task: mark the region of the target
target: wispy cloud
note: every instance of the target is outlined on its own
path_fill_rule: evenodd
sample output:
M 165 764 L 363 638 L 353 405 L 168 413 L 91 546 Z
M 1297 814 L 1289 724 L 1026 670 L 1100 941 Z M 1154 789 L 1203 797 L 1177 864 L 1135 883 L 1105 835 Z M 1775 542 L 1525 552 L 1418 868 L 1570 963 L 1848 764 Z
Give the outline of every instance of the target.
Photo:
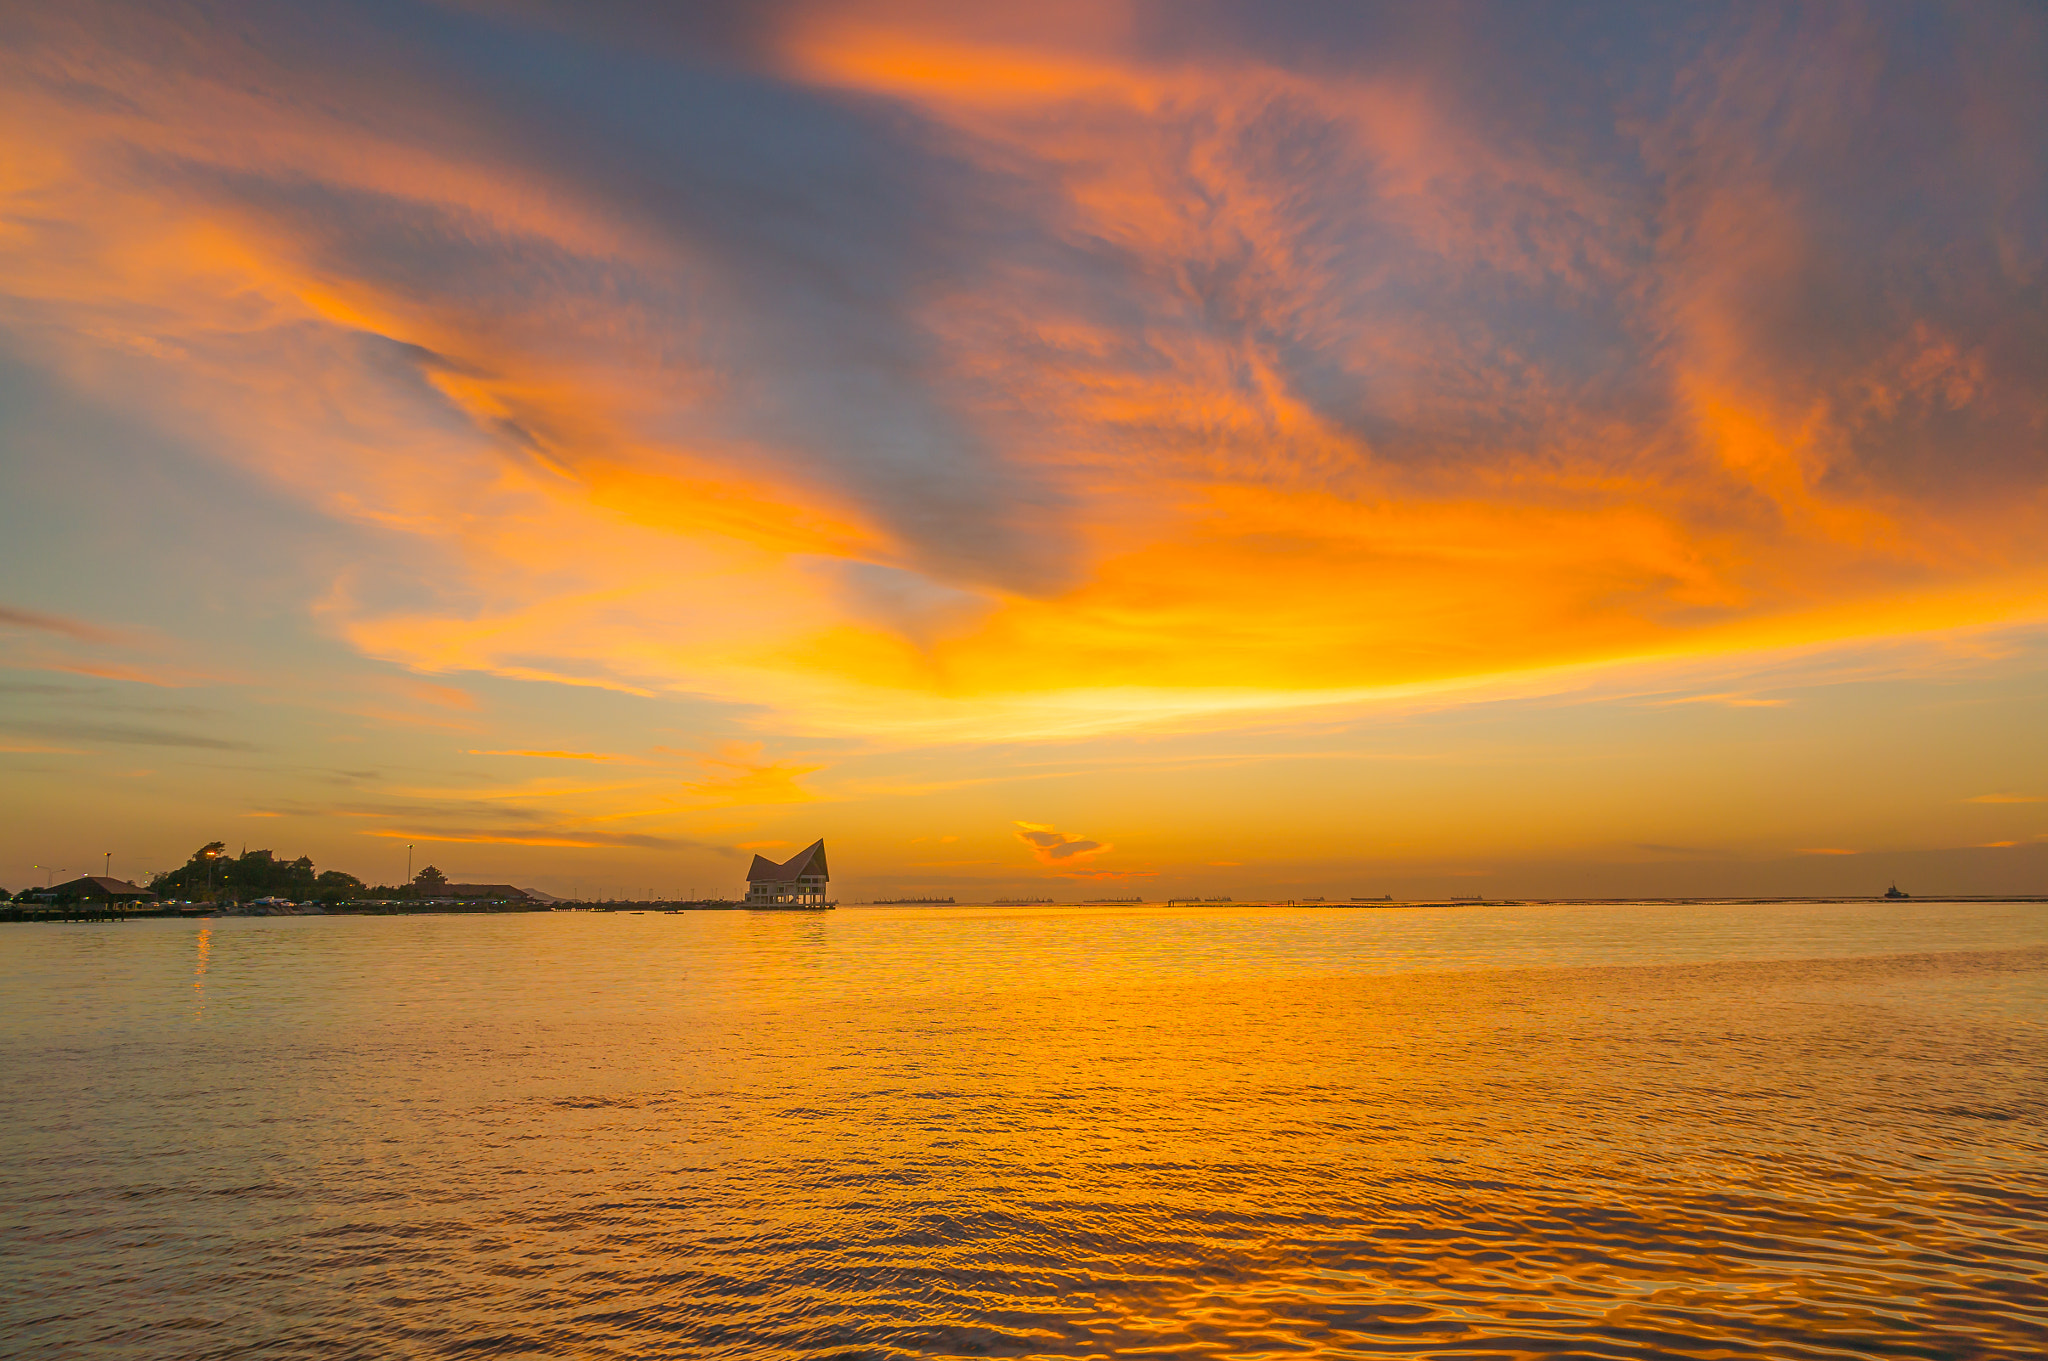
M 41 720 L 11 722 L 6 726 L 11 732 L 93 743 L 149 746 L 219 751 L 256 751 L 259 747 L 250 742 L 143 725 L 89 721 Z
M 1634 844 L 1633 849 L 1655 855 L 1702 859 L 1726 857 L 1730 852 L 1722 848 L 1642 842 Z
M 131 641 L 128 634 L 83 620 L 14 607 L 0 605 L 0 627 L 54 634 L 78 642 L 120 644 Z
M 671 850 L 691 846 L 689 841 L 655 835 L 574 830 L 552 831 L 429 830 L 391 828 L 373 828 L 362 831 L 361 835 L 412 842 L 506 845 L 569 848 L 628 847 L 648 849 Z
M 1045 866 L 1064 871 L 1077 871 L 1095 857 L 1114 850 L 1110 844 L 1061 832 L 1050 825 L 1018 822 L 1015 837 L 1029 847 L 1035 859 Z
M 1861 854 L 1858 850 L 1847 848 L 1821 847 L 1823 848 L 1800 848 L 1797 853 L 1803 855 L 1838 856 L 1844 856 Z
M 225 673 L 201 671 L 169 665 L 132 665 L 102 662 L 52 660 L 41 664 L 40 669 L 103 679 L 116 680 L 165 688 L 183 688 L 202 685 L 234 683 L 247 678 Z
M 475 673 L 740 704 L 791 731 L 987 739 L 1249 715 L 1550 668 L 1717 654 L 2009 619 L 2040 607 L 2042 374 L 2034 334 L 2044 111 L 2031 28 L 2006 21 L 1726 9 L 1642 45 L 1594 43 L 1593 18 L 1419 16 L 1367 36 L 1333 25 L 1306 62 L 1282 35 L 1207 9 L 1181 16 L 1168 46 L 1145 23 L 995 20 L 977 9 L 819 4 L 792 10 L 762 43 L 674 73 L 613 60 L 619 20 L 530 25 L 516 9 L 264 11 L 236 44 L 204 41 L 171 9 L 43 7 L 14 28 L 0 65 L 30 201 L 0 252 L 11 332 L 48 369 L 329 513 L 416 546 L 436 567 L 381 586 L 368 563 L 323 601 L 322 622 L 359 650 L 429 676 Z M 391 35 L 439 78 L 403 87 L 325 54 Z M 372 722 L 463 728 L 464 701 L 427 698 L 356 706 Z M 79 644 L 110 641 L 99 625 L 12 608 L 0 623 Z M 792 797 L 795 775 L 707 779 L 700 797 Z M 1930 97 L 1901 104 L 1864 73 L 1910 66 Z M 1766 708 L 1788 701 L 1733 691 L 1657 702 Z M 1619 92 L 1648 82 L 1671 94 L 1654 112 Z
M 1665 707 L 1689 704 L 1715 704 L 1727 707 L 1748 708 L 1768 708 L 1781 707 L 1789 703 L 1788 699 L 1761 697 L 1745 692 L 1724 692 L 1711 694 L 1692 695 L 1653 701 L 1656 707 Z
M 1989 793 L 1968 797 L 1964 802 L 1980 804 L 2024 804 L 2048 801 L 2048 796 L 2011 793 Z

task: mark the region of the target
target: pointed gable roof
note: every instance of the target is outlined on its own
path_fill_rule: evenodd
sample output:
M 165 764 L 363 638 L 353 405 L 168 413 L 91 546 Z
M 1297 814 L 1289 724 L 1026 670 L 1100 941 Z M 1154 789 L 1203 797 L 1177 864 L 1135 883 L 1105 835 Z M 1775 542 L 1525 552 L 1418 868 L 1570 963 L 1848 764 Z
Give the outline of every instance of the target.
M 88 875 L 68 882 L 26 891 L 82 897 L 119 898 L 152 898 L 157 896 L 153 891 L 116 878 Z
M 792 882 L 805 875 L 813 875 L 829 878 L 823 842 L 821 838 L 783 864 L 777 864 L 756 853 L 746 877 L 749 882 Z

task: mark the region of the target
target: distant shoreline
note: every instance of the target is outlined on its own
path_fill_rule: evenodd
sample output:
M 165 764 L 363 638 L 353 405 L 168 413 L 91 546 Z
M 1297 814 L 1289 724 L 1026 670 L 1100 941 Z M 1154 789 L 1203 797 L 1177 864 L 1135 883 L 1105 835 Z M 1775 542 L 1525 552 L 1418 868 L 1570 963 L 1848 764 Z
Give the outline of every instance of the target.
M 288 916 L 321 917 L 529 914 L 555 912 L 624 913 L 676 915 L 698 911 L 812 913 L 837 910 L 838 904 L 810 906 L 750 905 L 742 901 L 679 901 L 674 900 L 529 903 L 425 904 L 414 906 L 398 902 L 249 912 L 233 910 L 239 905 L 188 904 L 135 906 L 0 904 L 0 922 L 49 923 L 181 918 L 200 919 Z M 1211 910 L 1259 909 L 1376 911 L 1439 908 L 1654 905 L 1741 906 L 1853 904 L 2048 903 L 2048 894 L 1995 895 L 1936 895 L 1893 898 L 1880 895 L 1807 895 L 1771 897 L 1475 898 L 1434 898 L 1333 901 L 1290 899 L 1250 899 L 1226 903 L 1176 900 L 1113 902 L 1052 902 L 864 903 L 851 907 L 912 906 L 947 908 L 1197 908 Z

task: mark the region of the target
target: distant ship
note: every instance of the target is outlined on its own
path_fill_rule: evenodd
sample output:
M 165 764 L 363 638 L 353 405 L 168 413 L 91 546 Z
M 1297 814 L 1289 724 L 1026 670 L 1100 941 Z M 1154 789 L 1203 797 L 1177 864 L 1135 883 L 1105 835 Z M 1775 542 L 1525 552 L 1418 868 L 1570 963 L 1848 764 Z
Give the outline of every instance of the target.
M 1902 891 L 1894 883 L 1883 896 L 1888 899 L 1907 899 L 1911 895 Z

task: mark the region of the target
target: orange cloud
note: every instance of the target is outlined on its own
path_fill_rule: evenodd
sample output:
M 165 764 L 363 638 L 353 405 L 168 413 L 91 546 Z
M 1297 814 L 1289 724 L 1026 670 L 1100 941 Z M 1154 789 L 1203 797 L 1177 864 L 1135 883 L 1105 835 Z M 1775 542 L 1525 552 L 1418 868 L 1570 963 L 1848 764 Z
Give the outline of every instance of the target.
M 2048 801 L 2044 796 L 2009 793 L 1992 793 L 1968 797 L 1964 802 L 1982 804 L 2022 804 Z
M 398 574 L 373 561 L 339 572 L 317 615 L 357 650 L 423 674 L 474 673 L 739 705 L 786 730 L 904 741 L 1048 736 L 1379 700 L 1419 687 L 1478 688 L 1541 671 L 1883 636 L 2048 614 L 2039 378 L 2027 351 L 2019 228 L 1946 223 L 1941 280 L 1898 265 L 1930 249 L 1859 203 L 1911 178 L 1870 139 L 1892 112 L 1860 83 L 1882 26 L 1821 23 L 1771 60 L 1738 43 L 1673 76 L 1669 118 L 1606 108 L 1598 137 L 1474 93 L 1465 32 L 1440 31 L 1400 61 L 1287 62 L 1190 20 L 1169 52 L 1117 6 L 1026 15 L 825 3 L 781 26 L 759 85 L 879 139 L 859 114 L 884 104 L 917 130 L 846 172 L 829 158 L 751 180 L 709 150 L 603 162 L 528 136 L 468 78 L 397 90 L 285 54 L 297 45 L 204 43 L 167 14 L 36 15 L 0 64 L 8 144 L 0 273 L 11 336 L 54 372 L 332 516 L 404 543 L 430 565 Z M 715 759 L 689 794 L 718 804 L 796 802 L 813 767 Z M 375 721 L 469 731 L 467 692 L 425 681 L 401 703 L 349 704 Z M 87 642 L 95 626 L 16 610 L 0 622 Z M 1947 201 L 2028 201 L 1990 179 Z M 1782 704 L 1736 691 L 1666 703 Z M 1853 326 L 1815 298 L 1863 299 Z M 1749 109 L 1795 111 L 1763 137 Z M 1924 177 L 2005 173 L 1917 165 Z
M 1858 850 L 1843 848 L 1800 848 L 1798 853 L 1804 855 L 1817 855 L 1840 856 L 1861 854 Z
M 433 683 L 414 676 L 380 678 L 378 685 L 406 698 L 438 707 L 471 711 L 477 710 L 480 706 L 475 696 L 457 687 Z
M 1655 701 L 1657 708 L 1696 703 L 1718 704 L 1730 707 L 1782 707 L 1790 701 L 1780 698 L 1759 698 L 1746 692 L 1723 692 L 1711 694 L 1694 695 Z

